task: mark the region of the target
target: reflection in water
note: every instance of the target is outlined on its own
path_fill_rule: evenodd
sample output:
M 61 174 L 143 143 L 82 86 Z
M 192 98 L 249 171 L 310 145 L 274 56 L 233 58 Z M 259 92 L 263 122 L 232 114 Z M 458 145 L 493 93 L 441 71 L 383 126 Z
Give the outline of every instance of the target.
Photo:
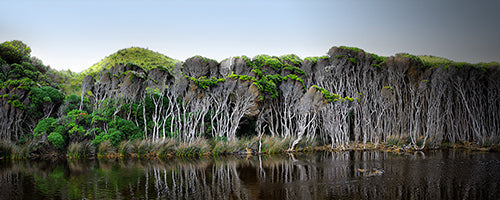
M 274 156 L 228 157 L 197 159 L 189 159 L 163 160 L 71 161 L 57 163 L 22 161 L 3 161 L 0 165 L 0 199 L 184 199 L 498 199 L 500 178 L 500 153 L 473 153 L 462 151 L 437 151 L 404 155 L 397 155 L 385 152 L 352 151 L 342 152 Z

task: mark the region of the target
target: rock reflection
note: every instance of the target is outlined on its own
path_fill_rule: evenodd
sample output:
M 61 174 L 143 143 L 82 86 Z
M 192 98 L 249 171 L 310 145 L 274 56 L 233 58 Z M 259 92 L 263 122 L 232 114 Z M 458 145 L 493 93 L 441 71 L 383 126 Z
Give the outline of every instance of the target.
M 21 161 L 3 161 L 0 165 L 0 199 L 162 199 L 464 199 L 498 199 L 499 168 L 500 164 L 498 153 L 473 153 L 461 151 L 440 151 L 398 155 L 386 152 L 353 151 L 310 154 L 295 154 L 276 156 L 225 157 L 204 159 L 150 160 L 119 160 L 71 161 L 58 163 Z M 373 175 L 378 170 L 380 174 Z

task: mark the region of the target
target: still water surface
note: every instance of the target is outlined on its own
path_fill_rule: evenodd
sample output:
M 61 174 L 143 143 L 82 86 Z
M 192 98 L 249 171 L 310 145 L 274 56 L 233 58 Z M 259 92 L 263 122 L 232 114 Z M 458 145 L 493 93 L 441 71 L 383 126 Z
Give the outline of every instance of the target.
M 245 157 L 237 156 L 213 158 L 162 160 L 86 160 L 56 162 L 0 161 L 0 199 L 224 199 L 434 199 L 500 199 L 500 153 L 484 153 L 460 151 L 430 151 L 432 152 L 399 155 L 385 152 L 371 152 L 354 151 L 350 152 L 334 152 L 273 156 L 266 155 Z

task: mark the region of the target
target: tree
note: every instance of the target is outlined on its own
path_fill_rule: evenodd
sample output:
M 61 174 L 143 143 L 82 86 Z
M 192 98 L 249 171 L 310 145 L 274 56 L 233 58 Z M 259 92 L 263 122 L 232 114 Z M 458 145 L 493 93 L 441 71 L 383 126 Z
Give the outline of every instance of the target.
M 29 47 L 21 41 L 17 40 L 11 40 L 13 41 L 8 41 L 1 44 L 0 45 L 0 57 L 8 63 L 20 63 L 22 60 L 30 58 L 31 48 Z
M 64 95 L 60 91 L 56 89 L 51 87 L 46 86 L 41 88 L 33 87 L 30 92 L 32 117 L 39 119 L 43 117 L 44 118 L 49 117 L 53 114 L 54 109 L 61 105 L 64 99 Z
M 59 133 L 57 132 L 53 132 L 49 134 L 47 138 L 56 148 L 63 149 L 65 145 L 65 141 L 63 136 Z

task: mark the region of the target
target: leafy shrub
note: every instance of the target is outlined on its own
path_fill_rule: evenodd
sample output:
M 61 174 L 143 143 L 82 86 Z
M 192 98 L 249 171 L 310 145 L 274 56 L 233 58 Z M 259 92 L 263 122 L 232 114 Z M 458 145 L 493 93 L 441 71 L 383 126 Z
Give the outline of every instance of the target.
M 123 139 L 127 139 L 131 140 L 138 139 L 142 137 L 142 130 L 138 127 L 131 121 L 116 117 L 116 119 L 110 122 L 109 126 L 117 129 L 122 132 L 123 132 Z
M 131 140 L 138 139 L 142 137 L 142 130 L 138 127 L 132 122 L 118 117 L 109 123 L 109 129 L 106 133 L 105 131 L 99 133 L 91 143 L 95 145 L 100 143 L 104 141 L 109 141 L 113 146 L 117 147 L 121 141 L 127 139 Z
M 260 69 L 264 66 L 272 67 L 274 69 L 279 71 L 283 65 L 279 58 L 266 55 L 257 55 L 252 59 L 253 65 L 254 63 L 255 68 Z
M 295 66 L 301 66 L 303 61 L 297 55 L 293 54 L 288 54 L 290 55 L 284 55 L 279 57 L 282 61 L 286 61 L 290 62 Z
M 365 52 L 364 50 L 356 47 L 350 47 L 344 46 L 340 46 L 339 49 L 346 49 L 356 52 L 356 53 L 362 51 L 360 52 Z
M 295 74 L 304 75 L 305 75 L 305 72 L 301 69 L 297 67 L 293 66 L 287 66 L 282 68 L 284 69 L 282 70 L 288 70 L 293 73 Z
M 3 59 L 8 63 L 20 63 L 23 59 L 27 59 L 30 57 L 31 49 L 30 47 L 29 47 L 21 41 L 17 40 L 13 40 L 11 41 L 7 41 L 1 44 L 0 45 L 0 56 Z
M 55 123 L 58 121 L 55 119 L 50 117 L 48 118 L 42 119 L 37 125 L 33 131 L 33 132 L 35 136 L 39 136 L 43 134 L 47 134 L 53 131 L 55 127 Z
M 74 110 L 79 109 L 80 104 L 81 100 L 81 97 L 73 94 L 73 95 L 66 96 L 63 103 L 60 108 L 60 109 L 64 115 L 68 114 L 70 111 Z M 84 108 L 83 110 L 87 110 L 85 108 L 87 108 L 86 104 L 84 104 Z
M 327 102 L 331 102 L 334 99 L 336 99 L 338 102 L 338 98 L 340 98 L 340 96 L 336 94 L 331 94 L 330 92 L 323 88 L 316 85 L 314 85 L 310 87 L 314 87 L 318 90 L 323 93 L 324 97 L 329 101 Z
M 36 87 L 32 87 L 30 93 L 30 98 L 31 102 L 30 107 L 30 113 L 33 117 L 37 119 L 42 117 L 44 115 L 43 108 L 48 106 L 52 104 L 56 105 L 60 105 L 64 99 L 65 96 L 58 90 L 52 87 L 46 86 L 40 88 Z
M 327 56 L 323 56 L 319 57 L 307 57 L 303 60 L 306 60 L 312 63 L 312 64 L 316 64 L 320 59 L 324 59 L 329 60 L 329 57 Z
M 382 69 L 382 66 L 381 65 L 386 62 L 386 59 L 388 58 L 381 56 L 379 56 L 375 54 L 371 54 L 373 59 L 374 59 L 374 63 L 371 65 L 377 67 L 381 69 Z
M 192 77 L 188 77 L 189 79 L 195 83 L 200 87 L 204 89 L 206 89 L 212 86 L 216 86 L 219 82 L 225 82 L 225 80 L 224 78 L 218 79 L 214 77 L 211 77 L 209 80 L 207 77 L 203 76 L 202 77 L 196 78 Z
M 23 110 L 25 108 L 24 104 L 23 104 L 18 100 L 14 100 L 13 102 L 12 100 L 12 105 L 17 108 Z
M 301 82 L 302 85 L 304 90 L 306 90 L 306 88 L 303 80 L 295 75 L 294 74 L 290 74 L 286 76 L 282 78 L 282 79 L 286 81 L 286 80 L 290 79 L 295 80 Z
M 56 132 L 51 132 L 47 138 L 56 148 L 63 149 L 65 141 L 63 137 L 60 133 Z
M 402 55 L 401 56 L 409 58 L 421 64 L 423 68 L 424 67 L 426 68 L 428 67 L 432 67 L 432 64 L 429 63 L 423 60 L 419 57 L 411 54 L 405 53 L 401 53 L 398 55 Z

